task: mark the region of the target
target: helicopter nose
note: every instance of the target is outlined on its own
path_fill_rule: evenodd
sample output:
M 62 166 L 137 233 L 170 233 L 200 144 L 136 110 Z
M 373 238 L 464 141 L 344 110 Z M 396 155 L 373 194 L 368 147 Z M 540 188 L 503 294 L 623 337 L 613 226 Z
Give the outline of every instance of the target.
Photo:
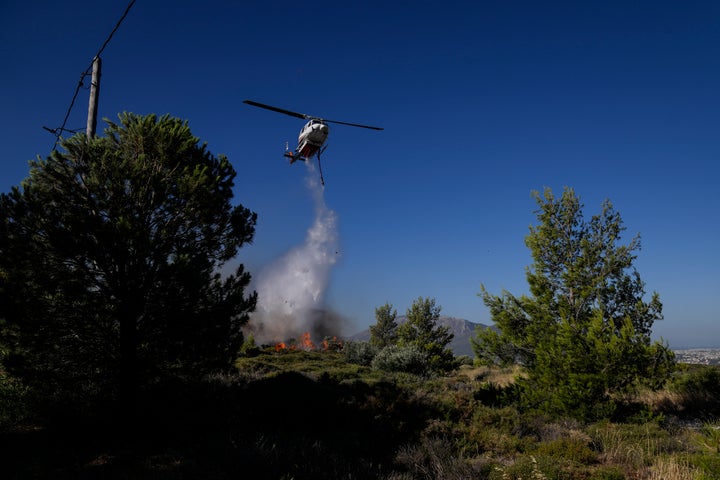
M 318 135 L 327 136 L 329 132 L 329 128 L 327 124 L 316 124 L 312 126 L 313 132 Z

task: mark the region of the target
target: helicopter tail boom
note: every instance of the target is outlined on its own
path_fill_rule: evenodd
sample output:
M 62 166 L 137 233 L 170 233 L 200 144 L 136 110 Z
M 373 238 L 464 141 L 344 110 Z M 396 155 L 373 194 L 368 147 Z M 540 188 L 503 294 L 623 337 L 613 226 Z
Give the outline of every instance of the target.
M 298 154 L 295 153 L 291 151 L 284 152 L 284 156 L 290 159 L 290 164 L 292 164 L 297 161 L 305 161 L 306 159 Z

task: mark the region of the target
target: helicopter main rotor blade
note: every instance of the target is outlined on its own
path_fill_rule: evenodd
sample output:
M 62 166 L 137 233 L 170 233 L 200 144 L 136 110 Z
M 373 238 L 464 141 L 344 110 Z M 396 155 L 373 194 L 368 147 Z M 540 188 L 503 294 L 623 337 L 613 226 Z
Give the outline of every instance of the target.
M 306 119 L 315 118 L 310 116 L 300 113 L 287 110 L 272 106 L 260 103 L 250 100 L 245 100 L 243 103 L 253 106 L 266 109 L 280 113 L 282 113 L 294 117 L 302 119 Z
M 321 118 L 284 109 L 264 104 L 250 100 L 245 100 L 243 103 L 253 106 L 266 109 L 291 116 L 302 119 L 314 119 L 322 122 L 339 124 L 356 127 L 377 130 L 384 130 L 384 128 L 365 125 L 346 122 L 333 120 L 325 120 Z
M 378 130 L 384 130 L 384 128 L 380 127 L 369 126 L 360 124 L 351 123 L 333 120 L 326 120 L 322 119 L 323 122 L 339 124 L 369 129 Z

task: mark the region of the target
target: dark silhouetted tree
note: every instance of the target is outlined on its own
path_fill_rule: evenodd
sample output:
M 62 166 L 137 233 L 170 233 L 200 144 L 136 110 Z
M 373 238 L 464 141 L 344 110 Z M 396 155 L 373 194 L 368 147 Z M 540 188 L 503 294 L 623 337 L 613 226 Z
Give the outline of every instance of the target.
M 634 252 L 640 248 L 640 237 L 635 237 L 626 245 L 619 244 L 624 227 L 620 216 L 608 201 L 603 203 L 601 213 L 586 221 L 582 214 L 582 205 L 572 189 L 565 188 L 561 198 L 555 198 L 548 188 L 542 195 L 536 191 L 538 225 L 531 227 L 526 242 L 534 261 L 526 274 L 531 295 L 517 297 L 508 292 L 493 296 L 483 288 L 481 294 L 498 329 L 479 329 L 472 342 L 475 353 L 482 362 L 505 364 L 516 362 L 526 366 L 528 378 L 521 380 L 526 401 L 551 412 L 588 418 L 606 415 L 612 411 L 615 394 L 627 392 L 641 383 L 656 387 L 666 380 L 674 365 L 673 353 L 662 342 L 651 343 L 650 334 L 654 321 L 662 319 L 662 305 L 656 292 L 645 302 L 644 284 L 633 266 Z
M 369 327 L 370 333 L 370 343 L 380 348 L 396 344 L 397 342 L 397 332 L 398 324 L 396 320 L 398 310 L 394 310 L 391 304 L 388 303 L 375 309 L 376 324 Z
M 13 338 L 4 339 L 10 347 L 6 365 L 32 383 L 69 389 L 83 387 L 120 389 L 121 395 L 132 395 L 138 381 L 171 372 L 195 375 L 230 367 L 243 340 L 240 329 L 255 306 L 256 294 L 244 294 L 251 277 L 240 264 L 232 275 L 222 277 L 219 269 L 236 256 L 238 249 L 253 238 L 257 215 L 240 205 L 232 206 L 234 170 L 226 156 L 215 157 L 191 133 L 187 122 L 166 116 L 125 114 L 120 115 L 118 124 L 109 121 L 103 137 L 89 139 L 79 134 L 61 143 L 63 150 L 32 162 L 29 178 L 0 198 L 0 315 L 11 328 Z

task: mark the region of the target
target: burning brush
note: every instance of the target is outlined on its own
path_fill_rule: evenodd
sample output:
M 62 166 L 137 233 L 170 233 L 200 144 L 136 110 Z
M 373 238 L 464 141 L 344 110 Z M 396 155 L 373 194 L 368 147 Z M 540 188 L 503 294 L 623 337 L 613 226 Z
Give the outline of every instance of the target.
M 309 332 L 306 332 L 301 335 L 300 340 L 290 339 L 285 342 L 279 342 L 274 344 L 274 348 L 276 352 L 299 350 L 308 351 L 338 351 L 342 349 L 343 345 L 343 341 L 335 336 L 331 337 L 325 337 L 319 346 L 314 343 Z

